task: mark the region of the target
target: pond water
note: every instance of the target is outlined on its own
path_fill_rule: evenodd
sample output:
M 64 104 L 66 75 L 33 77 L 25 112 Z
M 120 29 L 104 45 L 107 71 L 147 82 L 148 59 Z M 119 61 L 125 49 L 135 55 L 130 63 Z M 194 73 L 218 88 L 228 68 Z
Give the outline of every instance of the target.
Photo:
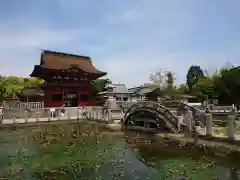
M 146 135 L 133 132 L 112 132 L 98 125 L 85 123 L 77 124 L 46 125 L 34 127 L 28 127 L 23 129 L 9 130 L 1 130 L 0 135 L 0 179 L 15 180 L 19 179 L 26 180 L 85 180 L 89 179 L 114 180 L 132 180 L 136 179 L 141 180 L 178 180 L 182 179 L 201 180 L 210 180 L 214 179 L 225 180 L 238 180 L 240 177 L 237 170 L 238 164 L 227 163 L 228 160 L 219 161 L 215 159 L 202 155 L 191 150 L 181 149 L 172 145 L 167 145 L 160 142 L 156 142 L 151 135 Z

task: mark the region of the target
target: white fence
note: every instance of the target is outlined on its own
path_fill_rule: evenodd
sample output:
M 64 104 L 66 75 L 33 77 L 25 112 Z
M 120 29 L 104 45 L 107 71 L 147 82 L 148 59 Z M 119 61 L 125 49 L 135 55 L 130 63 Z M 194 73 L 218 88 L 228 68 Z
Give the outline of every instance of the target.
M 102 108 L 103 107 L 94 106 L 96 107 L 84 107 L 62 108 L 43 108 L 43 109 L 28 111 L 30 110 L 22 110 L 20 113 L 18 110 L 17 114 L 13 113 L 12 112 L 12 116 L 5 117 L 3 112 L 1 116 L 1 124 L 14 124 L 21 123 L 42 122 L 52 121 L 65 120 L 81 120 L 85 119 L 103 121 L 108 122 L 119 121 L 123 118 L 123 114 L 121 111 L 115 112 L 111 110 Z
M 18 108 L 25 109 L 37 109 L 44 108 L 44 103 L 42 102 L 20 102 Z
M 19 101 L 15 103 L 11 103 L 5 102 L 4 104 L 4 108 L 15 109 L 39 109 L 44 108 L 44 103 L 42 102 L 23 102 Z

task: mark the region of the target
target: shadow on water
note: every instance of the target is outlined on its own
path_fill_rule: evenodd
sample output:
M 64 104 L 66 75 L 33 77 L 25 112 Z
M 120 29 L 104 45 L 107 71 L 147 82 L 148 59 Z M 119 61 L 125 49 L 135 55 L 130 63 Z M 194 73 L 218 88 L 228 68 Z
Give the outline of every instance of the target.
M 231 170 L 235 165 L 218 162 L 213 159 L 186 149 L 180 149 L 173 145 L 168 145 L 157 142 L 149 135 L 145 135 L 134 132 L 128 132 L 122 133 L 109 131 L 104 128 L 97 125 L 82 123 L 83 124 L 45 125 L 30 129 L 18 129 L 14 132 L 7 130 L 0 131 L 0 178 L 9 180 L 13 179 L 36 180 L 52 179 L 65 180 L 97 179 L 110 180 L 114 179 L 125 180 L 139 179 L 142 180 L 174 179 L 209 180 L 213 179 L 226 180 L 240 180 L 237 170 Z

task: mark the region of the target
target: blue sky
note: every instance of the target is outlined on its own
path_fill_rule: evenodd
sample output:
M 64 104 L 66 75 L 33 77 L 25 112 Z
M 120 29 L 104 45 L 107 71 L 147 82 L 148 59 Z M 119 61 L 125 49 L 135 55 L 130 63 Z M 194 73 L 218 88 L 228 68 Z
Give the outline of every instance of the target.
M 31 72 L 35 64 L 39 64 L 41 49 L 46 49 L 90 56 L 98 69 L 108 72 L 108 77 L 114 81 L 124 83 L 130 86 L 138 85 L 143 83 L 149 81 L 149 74 L 160 69 L 173 71 L 176 75 L 176 79 L 177 83 L 184 83 L 186 78 L 186 72 L 191 65 L 199 65 L 204 69 L 211 71 L 223 66 L 228 63 L 235 65 L 239 65 L 240 59 L 240 1 L 238 0 L 43 0 L 39 1 L 27 0 L 2 0 L 0 8 L 0 73 L 4 75 L 15 75 L 28 76 Z

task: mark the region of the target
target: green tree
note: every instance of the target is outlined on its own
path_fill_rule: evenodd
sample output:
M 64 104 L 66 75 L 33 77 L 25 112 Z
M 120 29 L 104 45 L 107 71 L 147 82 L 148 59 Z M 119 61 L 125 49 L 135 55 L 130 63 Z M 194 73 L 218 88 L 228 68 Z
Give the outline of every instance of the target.
M 235 67 L 233 68 L 225 68 L 220 70 L 218 77 L 215 77 L 215 83 L 214 81 L 216 88 L 216 93 L 218 94 L 219 100 L 222 104 L 239 104 L 240 102 L 240 93 L 239 95 L 240 87 L 240 78 L 239 80 L 240 74 L 240 67 Z
M 180 94 L 188 94 L 189 92 L 189 88 L 187 84 L 181 84 L 177 87 L 179 88 L 177 89 Z
M 166 85 L 167 87 L 166 88 L 170 90 L 171 89 L 173 89 L 174 85 L 175 78 L 175 74 L 173 72 L 169 71 L 167 72 L 166 73 Z
M 109 79 L 98 79 L 94 81 L 93 86 L 93 93 L 96 95 L 101 92 L 105 91 L 106 90 L 106 86 L 112 83 Z
M 204 77 L 204 74 L 200 66 L 191 66 L 188 71 L 187 76 L 187 84 L 189 88 L 190 93 L 191 92 L 193 88 L 193 86 L 197 83 L 199 79 Z
M 4 82 L 4 78 L 6 77 L 0 76 L 0 102 L 3 101 L 6 95 L 6 87 L 4 86 L 6 86 Z
M 11 98 L 16 96 L 22 92 L 23 88 L 35 85 L 40 85 L 45 82 L 44 81 L 40 79 L 36 78 L 26 78 L 15 76 L 7 76 L 9 77 L 0 76 L 0 101 L 4 100 L 6 98 Z
M 201 96 L 204 100 L 207 99 L 216 99 L 218 95 L 217 96 L 215 83 L 214 80 L 216 80 L 212 77 L 202 77 L 204 78 L 200 78 L 197 83 L 193 86 L 192 93 L 194 93 L 198 96 Z

